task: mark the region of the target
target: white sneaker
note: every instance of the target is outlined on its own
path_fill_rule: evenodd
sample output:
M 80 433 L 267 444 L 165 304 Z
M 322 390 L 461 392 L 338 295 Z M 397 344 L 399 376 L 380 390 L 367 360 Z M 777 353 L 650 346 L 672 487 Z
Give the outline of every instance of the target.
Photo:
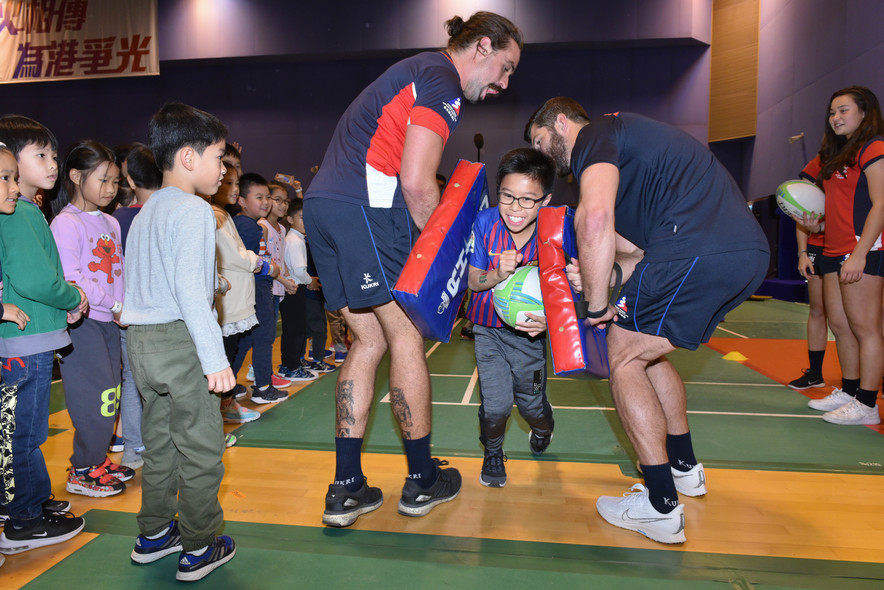
M 642 484 L 635 484 L 623 497 L 601 496 L 597 502 L 597 511 L 607 522 L 615 526 L 638 532 L 656 541 L 669 544 L 684 543 L 686 539 L 684 531 L 685 527 L 684 505 L 680 504 L 668 514 L 663 514 L 659 512 L 651 505 L 647 489 Z
M 853 398 L 848 403 L 834 410 L 828 412 L 822 416 L 823 420 L 830 423 L 844 425 L 875 425 L 880 424 L 880 417 L 877 406 L 870 407 Z
M 848 403 L 855 398 L 839 388 L 834 388 L 832 392 L 827 396 L 823 398 L 809 401 L 807 406 L 813 409 L 828 412 L 838 409 Z
M 691 497 L 703 496 L 707 493 L 705 472 L 702 464 L 698 463 L 690 470 L 686 472 L 680 471 L 671 467 L 672 474 L 676 489 L 680 494 Z

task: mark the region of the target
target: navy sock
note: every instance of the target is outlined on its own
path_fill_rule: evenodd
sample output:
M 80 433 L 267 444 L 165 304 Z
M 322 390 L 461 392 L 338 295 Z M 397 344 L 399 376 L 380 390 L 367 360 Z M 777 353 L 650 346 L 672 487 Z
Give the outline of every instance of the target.
M 842 390 L 853 397 L 856 397 L 860 382 L 859 378 L 855 379 L 850 379 L 842 378 Z
M 342 485 L 350 492 L 358 491 L 362 486 L 365 479 L 361 467 L 361 450 L 363 443 L 363 438 L 344 438 L 336 437 L 335 441 L 336 451 L 336 460 L 335 485 Z
M 822 376 L 822 370 L 823 362 L 825 354 L 825 348 L 821 351 L 808 350 L 808 355 L 810 366 L 810 370 L 817 375 Z
M 436 475 L 436 466 L 431 456 L 430 449 L 430 434 L 422 438 L 413 440 L 403 439 L 403 442 L 408 464 L 409 473 L 408 478 L 416 481 L 422 489 L 427 489 L 435 483 Z
M 675 509 L 679 504 L 676 490 L 669 463 L 659 465 L 641 465 L 646 487 L 647 487 L 651 504 L 659 513 L 668 513 Z
M 697 463 L 693 450 L 690 432 L 680 435 L 673 435 L 667 434 L 666 441 L 666 448 L 669 458 L 670 466 L 679 471 L 686 472 L 691 470 Z
M 869 407 L 875 407 L 877 395 L 878 391 L 872 391 L 858 388 L 856 394 L 856 399 L 865 405 Z

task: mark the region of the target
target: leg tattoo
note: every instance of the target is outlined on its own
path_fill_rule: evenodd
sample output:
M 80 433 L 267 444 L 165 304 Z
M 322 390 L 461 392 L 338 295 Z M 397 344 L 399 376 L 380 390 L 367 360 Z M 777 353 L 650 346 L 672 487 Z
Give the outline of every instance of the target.
M 411 410 L 405 398 L 404 392 L 399 388 L 392 388 L 390 394 L 391 403 L 394 414 L 399 423 L 403 439 L 410 440 L 412 436 L 411 430 L 413 426 Z
M 337 437 L 342 438 L 350 436 L 350 428 L 355 425 L 356 420 L 354 413 L 354 397 L 353 392 L 354 382 L 351 380 L 345 380 L 338 383 L 336 390 L 336 409 Z

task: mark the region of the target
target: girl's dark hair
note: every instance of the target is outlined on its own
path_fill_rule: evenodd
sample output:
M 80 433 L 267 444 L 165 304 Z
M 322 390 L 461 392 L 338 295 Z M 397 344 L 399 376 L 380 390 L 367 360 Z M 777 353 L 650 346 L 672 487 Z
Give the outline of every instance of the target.
M 82 176 L 79 186 L 82 187 L 88 177 L 103 163 L 115 164 L 115 155 L 109 148 L 94 140 L 83 140 L 70 148 L 59 173 L 61 182 L 58 197 L 52 201 L 53 214 L 57 215 L 71 200 L 76 193 L 77 186 L 70 177 L 70 171 L 79 170 Z
M 835 172 L 856 164 L 857 157 L 860 150 L 868 141 L 877 136 L 884 134 L 884 122 L 879 102 L 875 94 L 866 87 L 858 86 L 853 86 L 836 91 L 832 96 L 826 106 L 825 130 L 820 149 L 818 153 L 822 167 L 816 183 L 821 186 L 823 180 L 829 179 Z M 834 99 L 848 94 L 864 114 L 863 119 L 859 126 L 849 139 L 843 136 L 836 135 L 829 122 L 831 104 Z
M 556 175 L 555 165 L 550 158 L 538 150 L 530 148 L 516 148 L 504 154 L 499 164 L 497 174 L 497 185 L 500 186 L 502 180 L 509 174 L 523 174 L 536 181 L 542 186 L 544 196 L 548 195 L 552 190 Z
M 455 16 L 444 23 L 449 37 L 447 51 L 458 51 L 466 49 L 484 37 L 488 37 L 491 41 L 492 50 L 500 50 L 506 48 L 513 40 L 521 50 L 523 46 L 521 31 L 505 17 L 489 12 L 480 11 L 475 13 L 466 22 L 459 16 Z

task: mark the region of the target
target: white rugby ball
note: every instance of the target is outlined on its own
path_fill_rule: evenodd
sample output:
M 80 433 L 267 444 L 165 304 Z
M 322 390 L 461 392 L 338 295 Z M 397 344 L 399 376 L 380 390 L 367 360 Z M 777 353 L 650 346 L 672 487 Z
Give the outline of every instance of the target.
M 783 183 L 776 189 L 776 196 L 777 204 L 783 212 L 792 217 L 800 219 L 804 213 L 823 216 L 825 212 L 825 193 L 813 183 L 803 180 L 792 180 Z

